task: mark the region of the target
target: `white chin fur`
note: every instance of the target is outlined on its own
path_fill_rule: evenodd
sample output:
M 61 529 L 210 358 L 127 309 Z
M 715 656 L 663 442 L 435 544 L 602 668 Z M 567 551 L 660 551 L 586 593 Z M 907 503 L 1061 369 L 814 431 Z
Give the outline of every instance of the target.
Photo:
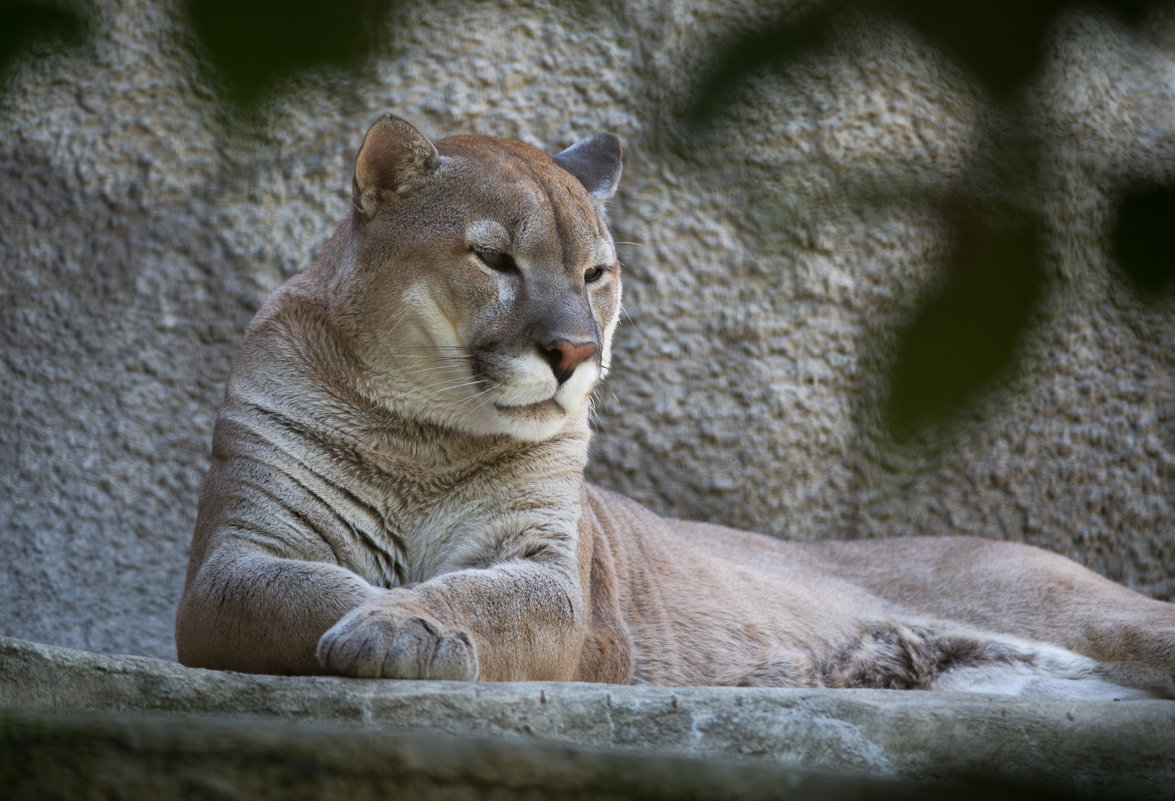
M 438 424 L 474 435 L 505 435 L 526 441 L 539 442 L 553 438 L 572 421 L 580 419 L 600 374 L 599 368 L 593 363 L 582 364 L 567 381 L 560 385 L 556 383 L 546 362 L 537 358 L 531 360 L 518 360 L 509 378 L 495 389 L 487 392 L 478 384 L 470 382 L 443 392 L 423 403 L 412 401 L 400 409 Z
M 496 433 L 504 434 L 528 441 L 543 441 L 555 436 L 563 429 L 569 420 L 577 418 L 587 402 L 599 376 L 599 369 L 591 363 L 580 366 L 568 381 L 558 387 L 553 396 L 536 399 L 532 396 L 519 398 L 517 393 L 503 392 L 495 402 L 484 407 L 492 418 Z
M 568 413 L 554 401 L 546 401 L 541 403 L 523 407 L 495 407 L 494 411 L 499 432 L 520 439 L 537 442 L 546 440 L 556 435 L 564 426 L 569 418 Z

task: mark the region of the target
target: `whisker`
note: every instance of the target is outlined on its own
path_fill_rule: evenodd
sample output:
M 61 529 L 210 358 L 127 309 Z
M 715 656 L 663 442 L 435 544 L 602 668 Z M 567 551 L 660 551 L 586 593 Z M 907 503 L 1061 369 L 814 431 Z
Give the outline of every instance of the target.
M 424 368 L 420 368 L 416 370 L 406 370 L 396 373 L 397 376 L 417 376 L 424 372 L 450 372 L 460 366 L 459 364 L 435 364 Z
M 472 401 L 480 397 L 480 399 L 472 407 L 469 411 L 478 411 L 493 401 L 494 396 L 489 394 L 491 390 L 497 387 L 492 387 L 471 397 L 468 401 Z
M 483 390 L 473 395 L 466 399 L 467 401 L 475 399 L 490 392 L 500 386 L 496 383 L 494 383 L 488 386 Z
M 394 321 L 389 329 L 388 333 L 389 335 L 394 333 L 407 317 L 407 310 Z
M 423 367 L 407 370 L 399 374 L 406 375 L 432 371 L 450 370 L 460 366 L 460 362 L 455 363 L 451 362 L 449 363 L 433 364 Z
M 447 384 L 443 382 L 426 387 L 423 391 L 430 392 L 446 392 L 468 386 L 477 386 L 483 383 L 481 379 L 466 380 L 464 377 L 459 381 Z
M 621 403 L 617 394 L 613 388 L 608 378 L 601 378 L 597 385 L 597 391 L 602 387 L 607 389 L 607 394 L 611 396 L 612 401 L 619 407 Z M 598 391 L 596 397 L 602 404 L 606 404 L 609 402 L 599 396 Z
M 589 421 L 593 429 L 601 433 L 607 433 L 606 425 L 604 423 L 604 416 L 600 413 L 594 398 L 593 398 L 589 404 L 588 410 L 589 414 Z
M 395 358 L 435 359 L 461 360 L 464 357 L 456 356 L 438 355 L 434 353 L 393 353 L 389 355 Z
M 436 384 L 391 395 L 387 400 L 396 401 L 408 399 L 417 400 L 422 393 L 445 392 L 465 386 L 481 384 L 481 380 L 474 380 L 448 385 Z M 489 392 L 496 387 L 491 386 L 469 397 L 448 401 L 446 407 L 460 406 Z
M 464 406 L 470 407 L 464 410 L 467 413 L 471 413 L 479 410 L 492 400 L 494 396 L 489 394 L 493 390 L 497 388 L 496 386 L 491 386 L 480 392 L 468 397 L 449 403 L 447 408 L 458 408 Z

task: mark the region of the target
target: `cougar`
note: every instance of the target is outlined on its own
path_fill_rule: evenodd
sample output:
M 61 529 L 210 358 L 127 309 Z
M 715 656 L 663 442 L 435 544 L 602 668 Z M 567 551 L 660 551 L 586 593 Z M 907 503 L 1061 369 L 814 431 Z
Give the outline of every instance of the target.
M 1020 544 L 952 536 L 800 544 L 713 525 L 665 519 L 620 495 L 585 482 L 592 392 L 609 370 L 621 301 L 621 271 L 602 205 L 618 188 L 622 148 L 616 135 L 598 132 L 552 157 L 519 141 L 459 135 L 432 142 L 411 124 L 389 114 L 369 128 L 355 159 L 351 208 L 314 264 L 270 295 L 245 333 L 217 421 L 176 630 L 179 659 L 189 665 L 253 672 L 467 680 L 563 680 L 672 685 L 748 685 L 940 689 L 1107 698 L 1175 695 L 1175 607 L 1119 586 L 1060 556 Z

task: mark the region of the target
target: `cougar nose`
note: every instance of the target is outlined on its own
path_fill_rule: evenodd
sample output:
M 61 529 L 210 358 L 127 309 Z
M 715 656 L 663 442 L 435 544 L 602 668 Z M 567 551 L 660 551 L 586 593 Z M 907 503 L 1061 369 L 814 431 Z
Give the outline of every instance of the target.
M 556 339 L 541 346 L 557 380 L 561 384 L 568 380 L 574 371 L 581 363 L 595 355 L 597 348 L 594 342 L 587 342 L 576 344 L 564 339 Z

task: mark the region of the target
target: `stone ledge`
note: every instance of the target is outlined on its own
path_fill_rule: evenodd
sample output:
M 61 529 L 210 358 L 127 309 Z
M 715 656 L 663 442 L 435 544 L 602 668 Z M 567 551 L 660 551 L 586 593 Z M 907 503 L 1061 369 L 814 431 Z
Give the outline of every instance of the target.
M 491 788 L 517 798 L 576 774 L 584 797 L 649 795 L 646 779 L 694 797 L 713 797 L 741 787 L 732 797 L 761 797 L 791 788 L 807 798 L 854 787 L 848 797 L 920 797 L 922 783 L 972 779 L 1053 788 L 1060 793 L 1175 799 L 1175 701 L 1090 702 L 888 691 L 638 687 L 555 683 L 470 684 L 260 676 L 190 669 L 174 663 L 140 657 L 98 655 L 0 637 L 0 708 L 6 709 L 0 731 L 7 770 L 52 762 L 57 749 L 70 744 L 70 760 L 180 766 L 154 770 L 157 781 L 170 781 L 201 761 L 222 757 L 244 770 L 253 763 L 317 777 L 340 789 L 349 764 L 369 779 L 368 755 L 405 781 L 427 780 L 460 796 Z M 508 784 L 514 764 L 549 767 L 534 784 Z M 708 775 L 746 778 L 746 784 L 717 785 L 700 778 Z M 310 768 L 287 753 L 316 756 Z M 468 779 L 445 779 L 463 765 Z
M 0 710 L 0 784 L 9 799 L 73 799 L 81 798 L 158 799 L 181 798 L 249 800 L 273 798 L 283 801 L 342 799 L 346 801 L 464 799 L 602 799 L 756 801 L 942 800 L 1058 801 L 1087 797 L 1046 787 L 979 778 L 964 782 L 930 783 L 878 778 L 860 774 L 811 771 L 763 760 L 739 760 L 616 752 L 538 742 L 399 732 L 303 721 L 133 713 L 63 714 Z

